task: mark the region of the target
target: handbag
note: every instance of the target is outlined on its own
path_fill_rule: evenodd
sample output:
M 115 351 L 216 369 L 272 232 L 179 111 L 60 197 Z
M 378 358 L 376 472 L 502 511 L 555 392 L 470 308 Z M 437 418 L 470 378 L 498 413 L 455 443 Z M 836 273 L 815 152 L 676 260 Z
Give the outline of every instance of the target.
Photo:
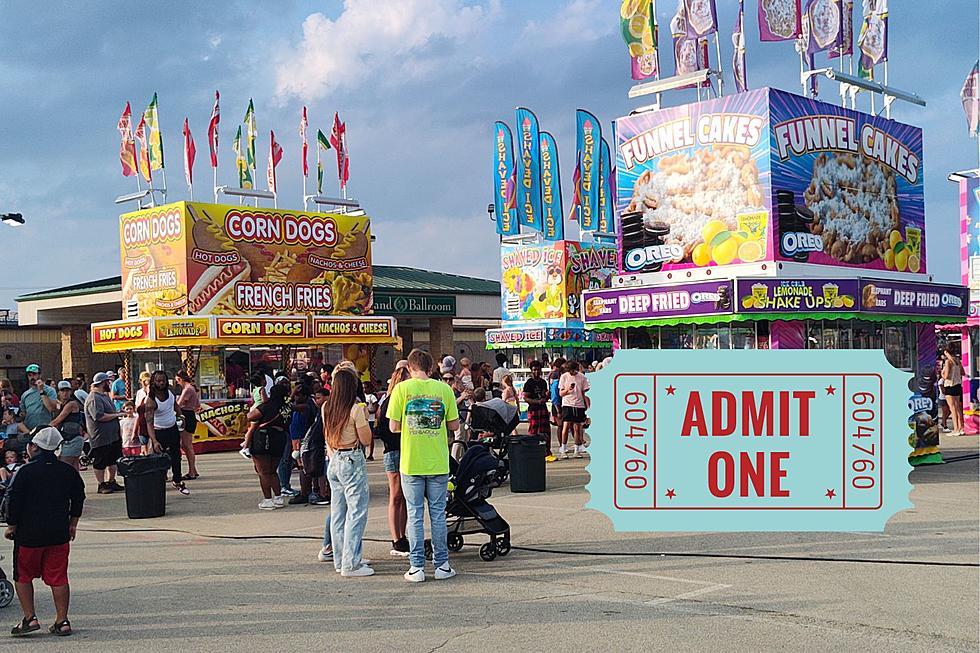
M 274 417 L 257 427 L 253 433 L 252 441 L 250 450 L 253 455 L 268 455 L 272 453 L 271 448 L 271 435 L 267 427 L 282 416 L 277 413 Z

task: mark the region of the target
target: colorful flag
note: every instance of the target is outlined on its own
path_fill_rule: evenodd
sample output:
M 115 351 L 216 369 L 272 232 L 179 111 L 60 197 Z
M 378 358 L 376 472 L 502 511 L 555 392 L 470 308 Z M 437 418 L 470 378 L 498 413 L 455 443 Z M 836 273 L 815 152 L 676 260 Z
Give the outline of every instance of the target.
M 658 26 L 656 22 L 656 0 L 623 0 L 621 7 L 621 34 L 628 47 L 631 60 L 632 79 L 637 80 L 659 77 Z
M 254 171 L 256 167 L 255 144 L 257 136 L 257 128 L 252 99 L 250 97 L 249 104 L 242 123 L 246 126 L 246 139 L 247 143 L 246 152 L 246 162 L 249 168 Z
M 220 119 L 219 100 L 219 93 L 216 89 L 215 96 L 215 100 L 208 128 L 208 133 L 211 162 L 211 168 L 217 168 L 218 131 L 218 127 Z
M 581 211 L 581 199 L 580 190 L 581 168 L 580 161 L 577 156 L 572 180 L 573 194 L 572 202 L 570 207 L 569 216 L 569 220 L 578 222 L 578 215 Z
M 239 176 L 240 188 L 247 189 L 253 188 L 251 171 L 248 165 L 246 156 L 243 151 L 241 142 L 242 134 L 241 125 L 239 125 L 233 143 L 233 147 L 236 157 L 236 165 Z
M 859 62 L 859 75 L 864 78 L 873 79 L 874 66 L 887 60 L 887 41 L 888 5 L 886 0 L 864 0 L 862 28 L 858 40 L 858 45 L 862 53 Z
M 276 194 L 277 188 L 276 168 L 282 158 L 283 152 L 281 147 L 276 141 L 274 131 L 270 131 L 270 147 L 267 170 L 267 178 L 268 190 Z
M 321 130 L 317 130 L 317 194 L 322 194 L 323 169 L 320 156 L 320 152 L 330 150 L 331 146 L 325 134 Z
M 596 117 L 587 111 L 580 109 L 576 113 L 576 152 L 577 168 L 579 174 L 576 193 L 578 203 L 577 220 L 582 231 L 593 231 L 597 228 L 599 205 L 599 193 L 598 178 L 600 161 L 598 146 L 602 136 L 601 125 Z
M 149 157 L 151 170 L 164 169 L 164 155 L 161 132 L 159 126 L 157 94 L 155 92 L 153 97 L 144 113 L 146 125 L 149 150 Z
M 130 104 L 128 101 L 119 119 L 117 127 L 119 131 L 121 139 L 120 146 L 120 161 L 123 176 L 126 177 L 137 175 L 136 153 L 136 147 L 131 124 L 131 109 Z
M 150 162 L 148 147 L 146 137 L 146 123 L 144 114 L 142 116 L 135 133 L 135 138 L 138 142 L 140 146 L 139 159 L 139 168 L 142 175 L 146 181 L 150 182 L 152 178 L 152 170 Z
M 302 141 L 302 162 L 303 176 L 308 177 L 308 149 L 307 130 L 308 126 L 307 109 L 304 105 L 302 112 L 302 115 L 300 123 L 299 131 Z
M 613 233 L 615 222 L 614 218 L 615 186 L 614 172 L 611 166 L 610 148 L 606 140 L 602 139 L 600 146 L 600 169 L 598 233 Z
M 687 37 L 695 39 L 702 38 L 717 32 L 718 26 L 715 0 L 684 0 L 685 12 L 687 19 Z
M 811 57 L 816 53 L 826 51 L 838 46 L 841 42 L 841 32 L 843 21 L 841 0 L 807 0 L 805 15 L 803 19 L 803 35 L 807 42 L 806 53 Z
M 678 3 L 678 9 L 670 24 L 673 41 L 673 45 L 675 65 L 675 75 L 682 75 L 689 74 L 708 67 L 708 41 L 704 38 L 690 38 L 688 34 L 686 11 L 683 0 Z M 679 88 L 694 88 L 694 85 Z
M 543 235 L 545 240 L 556 241 L 564 239 L 564 216 L 562 208 L 562 201 L 559 166 L 558 151 L 554 137 L 549 132 L 540 132 L 540 139 L 541 183 Z
M 185 116 L 185 121 L 183 126 L 184 144 L 184 159 L 185 179 L 189 187 L 192 186 L 192 173 L 194 162 L 196 155 L 196 148 L 189 126 L 188 120 Z
M 346 144 L 346 125 L 339 120 L 339 115 L 336 111 L 331 129 L 329 143 L 335 150 L 337 155 L 338 175 L 341 191 L 345 190 L 347 182 L 349 178 L 349 159 Z
M 496 218 L 496 232 L 501 235 L 516 235 L 520 232 L 516 212 L 516 206 L 510 208 L 509 197 L 514 191 L 512 184 L 514 173 L 513 144 L 511 129 L 503 122 L 498 121 L 494 123 L 493 157 L 494 167 L 493 185 L 494 189 L 494 206 Z
M 535 114 L 526 108 L 517 108 L 516 113 L 516 123 L 518 132 L 516 166 L 517 189 L 516 195 L 518 223 L 539 231 L 543 231 L 543 224 L 541 206 L 541 171 L 539 126 Z
M 746 53 L 744 27 L 744 0 L 739 0 L 739 7 L 735 25 L 732 36 L 733 48 L 733 56 L 732 61 L 734 81 L 737 92 L 741 93 L 747 90 L 747 83 L 745 53 Z
M 839 34 L 838 42 L 828 51 L 828 58 L 837 58 L 843 56 L 849 56 L 853 54 L 853 12 L 854 0 L 840 0 L 841 6 L 841 27 Z
M 800 37 L 802 33 L 802 21 L 800 0 L 758 0 L 758 19 L 760 31 L 760 41 L 779 41 L 794 40 Z
M 971 137 L 980 135 L 980 60 L 973 67 L 971 71 L 965 79 L 960 95 L 963 108 L 967 119 L 969 132 Z

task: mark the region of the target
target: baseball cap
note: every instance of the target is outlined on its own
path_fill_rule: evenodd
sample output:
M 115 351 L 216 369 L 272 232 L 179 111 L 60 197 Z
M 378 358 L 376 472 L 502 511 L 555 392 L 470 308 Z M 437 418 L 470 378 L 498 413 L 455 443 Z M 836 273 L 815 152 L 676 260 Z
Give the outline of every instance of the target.
M 449 372 L 453 371 L 455 366 L 456 362 L 455 358 L 451 356 L 447 356 L 443 358 L 442 363 L 440 369 L 441 372 Z
M 28 373 L 40 373 L 40 368 L 38 364 L 30 364 L 24 369 Z
M 63 380 L 58 382 L 57 387 L 58 390 L 67 389 L 71 389 L 71 383 L 67 381 Z
M 31 441 L 33 444 L 46 451 L 55 451 L 62 442 L 62 437 L 60 433 L 56 428 L 48 426 L 40 429 L 33 437 Z
M 280 375 L 275 378 L 274 383 L 277 384 L 290 384 L 290 382 L 288 378 L 284 376 Z
M 111 379 L 115 379 L 117 375 L 116 376 L 116 372 L 112 370 L 109 370 L 104 373 Z
M 99 372 L 94 375 L 92 381 L 92 385 L 100 384 L 111 379 L 109 377 L 105 372 Z

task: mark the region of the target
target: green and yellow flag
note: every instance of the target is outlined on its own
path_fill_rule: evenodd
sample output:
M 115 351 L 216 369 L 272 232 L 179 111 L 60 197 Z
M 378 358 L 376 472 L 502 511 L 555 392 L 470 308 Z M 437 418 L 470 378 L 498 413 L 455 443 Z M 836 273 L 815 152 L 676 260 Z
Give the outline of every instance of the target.
M 152 170 L 164 169 L 164 153 L 158 117 L 158 105 L 157 94 L 155 93 L 144 113 L 144 117 L 146 124 L 150 166 Z
M 241 126 L 239 126 L 233 142 L 233 147 L 236 157 L 236 165 L 239 174 L 240 188 L 247 189 L 253 188 L 252 174 L 241 146 Z
M 320 152 L 330 150 L 331 146 L 327 137 L 321 130 L 317 130 L 317 142 L 318 146 L 317 151 L 317 194 L 322 194 L 323 167 L 320 158 Z
M 246 136 L 247 140 L 246 157 L 247 165 L 251 170 L 255 170 L 256 165 L 255 148 L 255 143 L 257 136 L 257 128 L 255 119 L 253 102 L 251 98 L 243 121 L 246 127 Z

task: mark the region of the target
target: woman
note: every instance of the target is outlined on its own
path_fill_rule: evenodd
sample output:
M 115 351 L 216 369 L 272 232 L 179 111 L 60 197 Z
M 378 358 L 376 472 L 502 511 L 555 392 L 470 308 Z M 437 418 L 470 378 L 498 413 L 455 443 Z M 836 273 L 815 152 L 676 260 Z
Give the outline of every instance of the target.
M 151 450 L 157 452 L 165 452 L 170 456 L 172 485 L 181 495 L 188 496 L 190 492 L 183 482 L 181 472 L 181 450 L 180 431 L 177 425 L 177 400 L 170 388 L 169 377 L 165 371 L 158 370 L 152 373 L 146 399 L 144 403 L 144 416 Z
M 409 553 L 409 545 L 406 534 L 407 508 L 401 486 L 400 469 L 400 434 L 392 433 L 387 415 L 387 410 L 391 393 L 394 387 L 399 383 L 411 377 L 406 366 L 395 369 L 389 380 L 386 392 L 378 408 L 377 429 L 376 433 L 384 445 L 383 461 L 389 488 L 388 515 L 388 524 L 392 542 L 390 554 L 394 556 L 407 557 Z
M 291 446 L 290 454 L 299 461 L 302 441 L 309 429 L 316 420 L 317 410 L 312 397 L 312 384 L 308 382 L 298 383 L 292 394 L 292 409 L 289 430 Z M 300 492 L 288 501 L 288 505 L 297 505 L 309 503 L 313 487 L 313 479 L 301 464 L 299 468 L 300 484 Z
M 501 398 L 506 402 L 512 405 L 517 405 L 517 392 L 513 382 L 512 374 L 505 374 L 502 378 L 502 391 Z
M 80 469 L 79 459 L 81 455 L 84 443 L 84 429 L 85 419 L 82 405 L 73 394 L 70 381 L 63 380 L 58 383 L 57 388 L 59 411 L 57 415 L 51 420 L 50 425 L 59 429 L 63 439 L 60 449 L 59 459 L 78 470 Z
M 180 435 L 181 449 L 187 458 L 188 468 L 188 473 L 183 476 L 183 480 L 193 480 L 199 478 L 196 462 L 196 456 L 193 446 L 193 436 L 197 427 L 197 413 L 200 408 L 200 396 L 198 390 L 193 382 L 190 374 L 184 370 L 180 370 L 175 374 L 175 378 L 181 390 L 177 403 L 183 417 L 183 429 Z
M 274 510 L 285 506 L 277 473 L 277 469 L 287 442 L 288 415 L 291 411 L 287 406 L 288 386 L 276 383 L 271 389 L 268 400 L 255 405 L 247 415 L 250 424 L 242 445 L 242 455 L 252 459 L 255 470 L 259 478 L 264 499 L 257 505 L 260 510 Z
M 329 461 L 327 471 L 332 497 L 331 535 L 335 569 L 345 577 L 361 577 L 374 575 L 374 570 L 362 561 L 362 538 L 367 519 L 369 492 L 365 458 L 362 448 L 370 443 L 372 436 L 366 417 L 364 404 L 357 402 L 358 380 L 356 373 L 344 368 L 335 370 L 330 396 L 322 410 L 325 440 L 327 444 Z
M 0 378 L 0 395 L 6 397 L 10 407 L 19 408 L 19 397 L 14 393 L 11 381 L 7 378 Z
M 957 436 L 964 435 L 964 421 L 962 401 L 962 392 L 963 368 L 959 358 L 946 348 L 943 355 L 944 359 L 942 382 L 945 399 L 952 417 L 953 423 L 951 435 Z
M 139 376 L 140 389 L 136 392 L 134 400 L 137 416 L 136 430 L 142 449 L 142 455 L 149 454 L 149 440 L 145 417 L 145 403 L 148 396 L 149 385 L 151 376 L 149 372 L 144 370 Z

